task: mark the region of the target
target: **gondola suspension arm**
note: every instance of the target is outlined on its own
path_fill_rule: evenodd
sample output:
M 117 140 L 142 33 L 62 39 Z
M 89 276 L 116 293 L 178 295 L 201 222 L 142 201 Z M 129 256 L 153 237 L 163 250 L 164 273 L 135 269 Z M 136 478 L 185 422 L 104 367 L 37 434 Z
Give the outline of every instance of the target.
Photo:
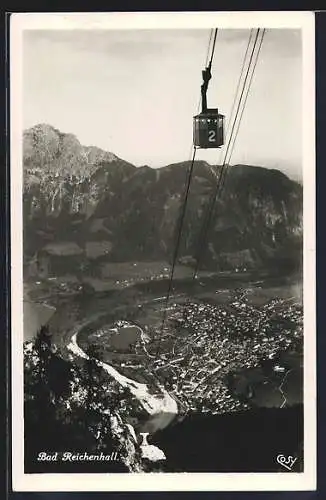
M 207 111 L 207 95 L 208 85 L 212 75 L 211 74 L 211 62 L 208 67 L 205 68 L 202 72 L 203 82 L 201 86 L 202 107 L 202 113 L 206 113 Z
M 218 28 L 217 27 L 214 31 L 214 36 L 212 48 L 211 55 L 209 62 L 209 63 L 206 67 L 202 72 L 202 74 L 203 82 L 201 86 L 202 106 L 202 113 L 208 112 L 207 111 L 207 95 L 208 85 L 210 80 L 212 76 L 211 71 L 212 63 L 214 55 L 215 49 L 216 40 Z

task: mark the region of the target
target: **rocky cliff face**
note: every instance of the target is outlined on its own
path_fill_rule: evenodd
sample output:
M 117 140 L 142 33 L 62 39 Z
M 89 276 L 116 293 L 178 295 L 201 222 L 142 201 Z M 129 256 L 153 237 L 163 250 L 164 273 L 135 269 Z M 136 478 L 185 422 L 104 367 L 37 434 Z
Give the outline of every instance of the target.
M 71 262 L 81 261 L 95 263 L 143 260 L 171 260 L 175 243 L 190 162 L 179 163 L 154 170 L 147 166 L 137 168 L 114 155 L 94 147 L 83 147 L 73 135 L 62 133 L 48 125 L 38 125 L 24 132 L 24 256 L 26 264 L 40 253 L 61 262 L 63 269 L 71 270 Z M 205 237 L 202 230 L 216 179 L 213 171 L 219 169 L 199 160 L 195 166 L 183 229 L 179 257 L 181 261 L 192 263 L 200 250 L 203 266 L 214 270 L 271 266 L 300 267 L 302 240 L 302 187 L 278 171 L 244 165 L 235 165 L 229 169 L 222 195 L 216 203 L 211 224 Z

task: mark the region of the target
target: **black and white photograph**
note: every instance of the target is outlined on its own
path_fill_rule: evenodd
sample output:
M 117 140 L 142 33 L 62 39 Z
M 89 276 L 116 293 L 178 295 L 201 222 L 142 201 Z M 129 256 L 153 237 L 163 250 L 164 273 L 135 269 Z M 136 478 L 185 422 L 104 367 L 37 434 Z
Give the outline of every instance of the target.
M 243 490 L 315 489 L 315 387 L 314 78 L 314 18 L 310 12 L 190 13 L 14 14 L 11 23 L 11 212 L 13 488 L 19 491 Z

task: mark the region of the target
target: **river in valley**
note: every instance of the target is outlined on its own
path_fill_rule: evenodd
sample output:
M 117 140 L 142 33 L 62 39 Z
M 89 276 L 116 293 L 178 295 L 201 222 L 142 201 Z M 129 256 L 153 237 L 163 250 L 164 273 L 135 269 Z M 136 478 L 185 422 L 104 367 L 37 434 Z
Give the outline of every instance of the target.
M 29 303 L 25 312 L 24 307 L 24 332 L 26 340 L 30 340 L 41 324 L 48 322 L 54 333 L 55 341 L 69 353 L 80 358 L 85 358 L 84 342 L 80 341 L 79 332 L 86 329 L 89 338 L 94 340 L 111 329 L 110 346 L 124 350 L 137 339 L 146 333 L 145 327 L 128 318 L 130 310 L 135 312 L 146 309 L 147 305 L 164 303 L 167 284 L 167 280 L 159 280 L 156 282 L 142 283 L 118 292 L 97 293 L 86 295 L 74 295 L 60 299 L 56 298 L 52 307 Z M 178 406 L 174 398 L 166 390 L 161 383 L 154 391 L 148 385 L 123 374 L 117 366 L 113 366 L 107 361 L 100 361 L 104 370 L 137 398 L 148 415 L 141 431 L 159 436 L 157 444 L 164 449 L 163 441 L 173 436 L 174 430 L 179 436 L 184 428 L 188 437 L 190 419 L 180 423 L 175 418 L 178 412 Z M 301 288 L 296 283 L 279 280 L 244 280 L 238 277 L 234 281 L 225 276 L 220 279 L 204 278 L 193 284 L 186 280 L 180 280 L 176 283 L 172 300 L 183 300 L 188 296 L 197 296 L 200 300 L 220 303 L 228 301 L 231 292 L 236 288 L 251 289 L 251 300 L 258 305 L 276 297 L 286 298 L 295 296 L 299 303 L 302 299 Z M 266 398 L 263 393 L 264 389 L 260 383 L 255 395 L 258 406 L 264 407 L 267 399 L 274 412 L 280 400 L 275 396 L 276 403 L 271 403 L 272 397 Z M 157 321 L 157 316 L 150 316 L 145 322 Z M 202 418 L 209 418 L 203 415 L 197 418 L 195 428 Z M 292 404 L 297 403 L 293 398 Z

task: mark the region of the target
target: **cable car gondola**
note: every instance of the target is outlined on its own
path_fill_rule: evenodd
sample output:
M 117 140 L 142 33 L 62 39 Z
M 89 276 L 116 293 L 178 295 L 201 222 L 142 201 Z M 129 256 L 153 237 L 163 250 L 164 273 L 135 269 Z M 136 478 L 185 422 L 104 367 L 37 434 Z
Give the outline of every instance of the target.
M 206 149 L 209 148 L 220 148 L 224 143 L 224 115 L 218 113 L 218 108 L 207 108 L 207 90 L 209 81 L 211 78 L 211 62 L 207 68 L 202 71 L 203 83 L 201 87 L 202 105 L 202 110 L 200 114 L 193 117 L 193 142 L 195 147 Z

